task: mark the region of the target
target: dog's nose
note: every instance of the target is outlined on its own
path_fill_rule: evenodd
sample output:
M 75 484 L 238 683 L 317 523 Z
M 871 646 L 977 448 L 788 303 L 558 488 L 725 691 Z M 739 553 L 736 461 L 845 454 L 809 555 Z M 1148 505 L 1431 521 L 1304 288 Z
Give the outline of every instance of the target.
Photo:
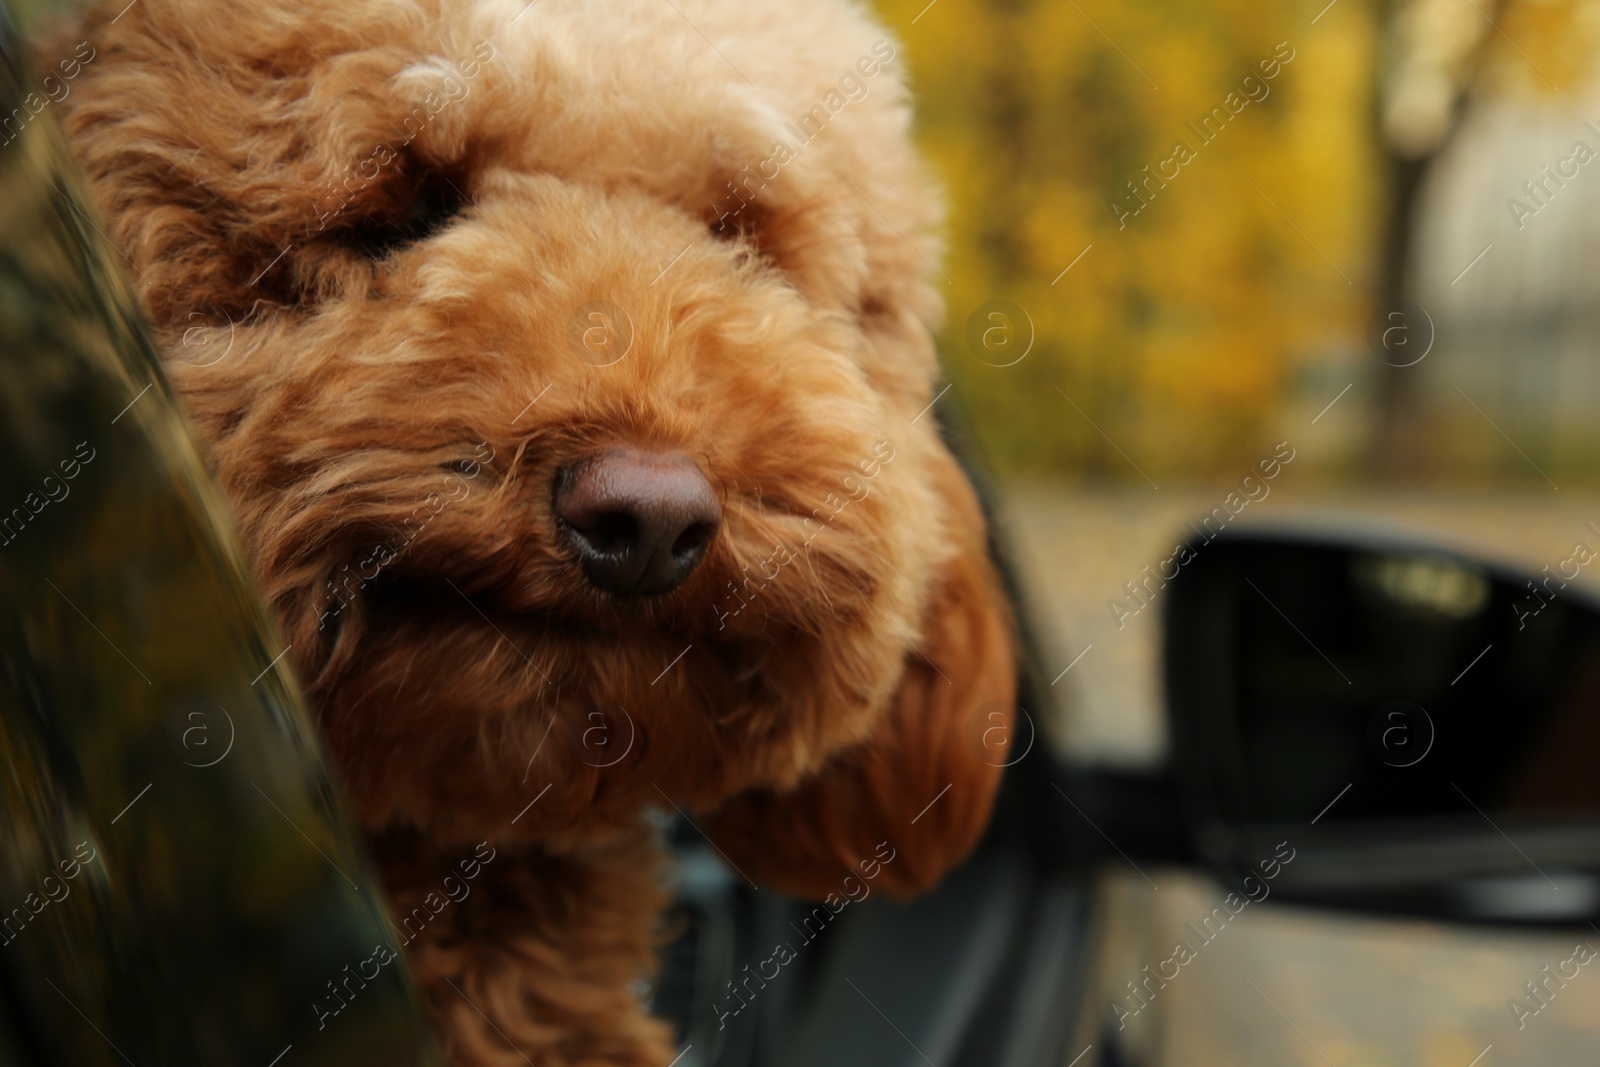
M 554 509 L 563 533 L 576 552 L 587 578 L 598 588 L 619 596 L 658 596 L 677 588 L 697 567 L 721 525 L 721 508 L 710 484 L 693 459 L 681 453 L 649 451 L 632 447 L 613 449 L 558 472 L 555 484 Z

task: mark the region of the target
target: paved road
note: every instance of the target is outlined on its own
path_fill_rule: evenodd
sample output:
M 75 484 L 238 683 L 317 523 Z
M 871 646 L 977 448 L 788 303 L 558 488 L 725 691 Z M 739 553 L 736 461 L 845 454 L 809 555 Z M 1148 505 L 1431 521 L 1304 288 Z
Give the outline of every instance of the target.
M 1585 965 L 1569 962 L 1580 939 L 1600 951 L 1600 934 L 1534 934 L 1458 929 L 1417 921 L 1379 920 L 1277 905 L 1273 900 L 1247 906 L 1204 941 L 1185 925 L 1199 922 L 1224 901 L 1224 889 L 1182 871 L 1147 870 L 1158 891 L 1132 871 L 1110 872 L 1103 883 L 1096 979 L 1100 993 L 1088 1004 L 1079 1048 L 1093 1040 L 1101 1050 L 1117 1041 L 1129 1067 L 1532 1067 L 1591 1067 L 1600 1062 L 1600 957 Z M 1507 1006 L 1513 997 L 1534 1005 L 1523 983 L 1544 979 L 1544 966 L 1578 975 L 1560 986 L 1552 982 L 1546 1008 L 1518 1019 Z M 1144 966 L 1175 976 L 1140 1009 L 1126 983 L 1145 980 Z M 1180 940 L 1193 947 L 1194 957 L 1182 966 L 1166 963 Z

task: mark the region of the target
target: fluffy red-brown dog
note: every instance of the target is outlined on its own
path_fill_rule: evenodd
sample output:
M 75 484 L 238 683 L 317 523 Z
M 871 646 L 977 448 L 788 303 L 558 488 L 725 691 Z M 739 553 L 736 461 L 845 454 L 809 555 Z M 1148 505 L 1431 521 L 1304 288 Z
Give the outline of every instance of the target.
M 929 258 L 937 206 L 908 142 L 902 58 L 889 36 L 851 2 L 704 0 L 643 4 L 566 0 L 107 0 L 38 51 L 41 68 L 73 59 L 59 105 L 114 239 L 134 267 L 187 413 L 232 504 L 257 573 L 401 917 L 484 838 L 501 850 L 478 893 L 429 922 L 406 949 L 455 1064 L 667 1064 L 666 1029 L 640 1011 L 634 990 L 651 969 L 666 875 L 645 816 L 652 807 L 692 815 L 743 875 L 786 891 L 823 895 L 886 841 L 897 855 L 881 876 L 898 893 L 925 889 L 971 848 L 985 824 L 999 775 L 994 726 L 1013 700 L 1012 640 L 974 496 L 927 414 L 938 375 L 930 332 L 940 310 Z

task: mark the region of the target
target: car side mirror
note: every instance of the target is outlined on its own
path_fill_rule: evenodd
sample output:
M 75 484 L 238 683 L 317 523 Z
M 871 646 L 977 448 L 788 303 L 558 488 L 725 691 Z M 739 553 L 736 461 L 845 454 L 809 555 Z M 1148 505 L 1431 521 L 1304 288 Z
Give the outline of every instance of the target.
M 1538 574 L 1523 574 L 1385 533 L 1242 529 L 1188 545 L 1191 554 L 1165 592 L 1165 679 L 1176 784 L 1195 853 L 1220 872 L 1250 873 L 1287 845 L 1296 858 L 1281 868 L 1272 890 L 1289 898 L 1458 918 L 1567 922 L 1600 916 L 1600 603 L 1573 582 L 1597 553 L 1582 541 Z

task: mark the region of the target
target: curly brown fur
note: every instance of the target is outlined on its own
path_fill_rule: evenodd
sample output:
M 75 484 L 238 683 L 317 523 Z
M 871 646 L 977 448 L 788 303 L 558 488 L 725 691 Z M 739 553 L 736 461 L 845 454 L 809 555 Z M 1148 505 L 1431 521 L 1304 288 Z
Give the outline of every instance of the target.
M 231 502 L 257 574 L 400 913 L 462 847 L 487 838 L 504 852 L 475 894 L 406 948 L 456 1064 L 666 1064 L 667 1035 L 637 1009 L 631 985 L 647 972 L 664 879 L 643 815 L 651 807 L 702 813 L 734 862 L 784 889 L 816 893 L 883 839 L 896 846 L 895 890 L 925 889 L 972 847 L 987 817 L 1000 770 L 970 723 L 1012 699 L 1012 646 L 975 499 L 924 411 L 934 398 L 937 295 L 928 281 L 936 205 L 909 145 L 900 59 L 886 33 L 850 2 L 628 4 L 569 0 L 242 0 L 109 0 L 38 49 L 42 65 L 86 39 L 94 49 L 59 106 L 114 239 L 134 266 L 185 409 Z M 550 498 L 557 473 L 617 444 L 684 451 L 697 462 L 722 505 L 722 528 L 695 573 L 668 596 L 623 602 L 589 585 L 559 536 Z M 614 328 L 604 360 L 583 342 L 597 300 Z M 594 747 L 597 722 L 617 747 Z
M 406 958 L 421 981 L 426 1006 L 443 1031 L 454 1064 L 523 1064 L 525 1054 L 539 1063 L 654 1063 L 666 1045 L 668 1027 L 637 1010 L 636 983 L 653 968 L 655 943 L 651 920 L 667 902 L 659 877 L 660 851 L 644 831 L 637 830 L 557 853 L 528 845 L 491 850 L 471 880 L 459 873 L 445 882 L 465 856 L 486 854 L 436 847 L 409 830 L 375 835 L 371 847 L 387 884 L 390 906 Z

